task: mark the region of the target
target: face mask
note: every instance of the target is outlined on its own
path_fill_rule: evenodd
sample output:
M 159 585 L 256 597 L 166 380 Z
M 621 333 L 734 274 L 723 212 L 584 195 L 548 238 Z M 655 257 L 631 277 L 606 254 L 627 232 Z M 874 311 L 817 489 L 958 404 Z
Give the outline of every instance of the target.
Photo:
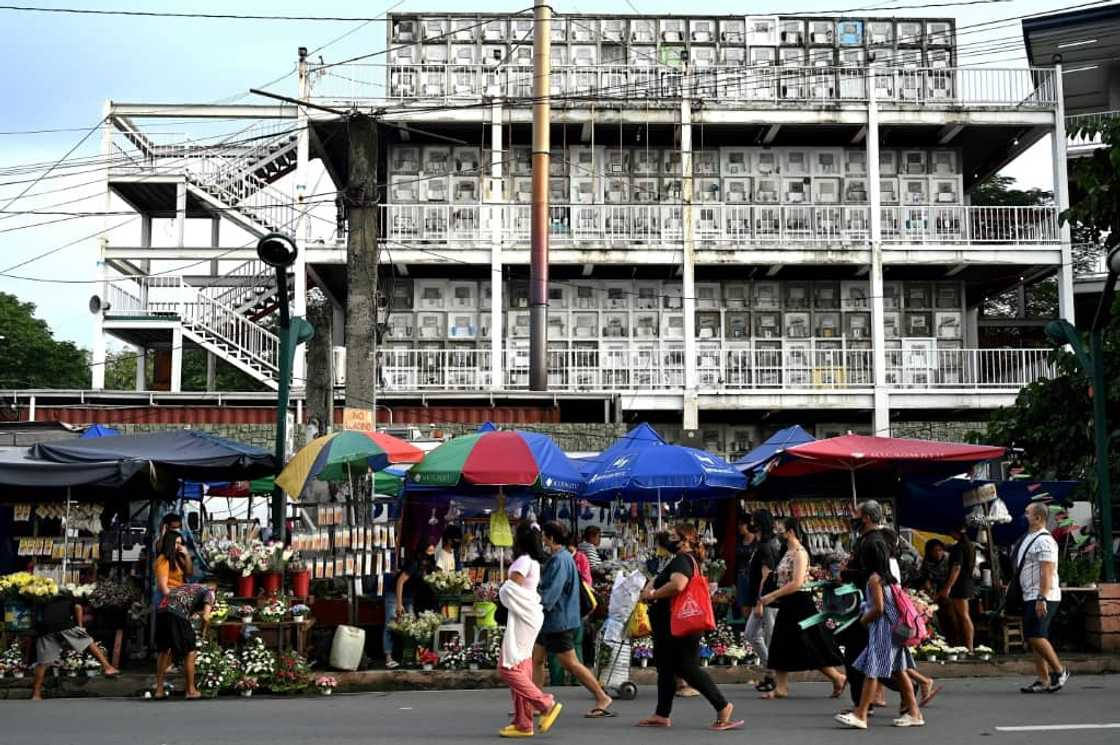
M 679 552 L 683 543 L 679 540 L 669 540 L 666 545 L 670 553 L 675 554 Z

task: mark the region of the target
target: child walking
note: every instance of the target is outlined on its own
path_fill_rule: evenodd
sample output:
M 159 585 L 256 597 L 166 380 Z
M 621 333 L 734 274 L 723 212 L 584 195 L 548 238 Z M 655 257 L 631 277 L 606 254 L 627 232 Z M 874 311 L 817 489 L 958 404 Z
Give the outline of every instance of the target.
M 120 673 L 109 661 L 101 649 L 85 629 L 82 607 L 71 597 L 59 596 L 47 601 L 37 610 L 36 627 L 36 663 L 33 677 L 32 700 L 43 701 L 42 690 L 47 668 L 60 661 L 64 645 L 79 654 L 88 651 L 99 662 L 106 677 L 115 677 Z

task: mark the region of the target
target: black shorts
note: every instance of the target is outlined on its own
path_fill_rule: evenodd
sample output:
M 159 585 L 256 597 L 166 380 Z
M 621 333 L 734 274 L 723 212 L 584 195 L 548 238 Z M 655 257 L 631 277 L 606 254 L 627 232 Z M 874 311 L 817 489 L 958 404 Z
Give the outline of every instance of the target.
M 1036 601 L 1025 601 L 1023 616 L 1023 633 L 1025 639 L 1040 638 L 1048 638 L 1050 625 L 1059 608 L 1060 602 L 1046 601 L 1046 613 L 1043 618 L 1039 618 L 1036 611 Z
M 174 659 L 180 660 L 197 649 L 197 640 L 195 632 L 189 621 L 170 611 L 158 611 L 156 618 L 155 641 L 157 652 L 170 652 Z
M 558 632 L 541 633 L 538 637 L 536 643 L 544 648 L 547 653 L 552 654 L 562 654 L 574 650 L 574 630 L 566 630 Z

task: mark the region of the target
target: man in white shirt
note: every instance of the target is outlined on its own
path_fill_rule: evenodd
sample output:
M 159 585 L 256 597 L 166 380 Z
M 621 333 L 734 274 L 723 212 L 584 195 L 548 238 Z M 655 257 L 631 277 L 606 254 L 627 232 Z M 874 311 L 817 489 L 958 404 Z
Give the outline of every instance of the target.
M 1050 624 L 1060 604 L 1061 596 L 1057 568 L 1059 550 L 1055 540 L 1046 529 L 1048 509 L 1044 503 L 1035 502 L 1028 505 L 1025 513 L 1028 523 L 1028 531 L 1016 545 L 1012 556 L 1015 567 L 1020 568 L 1019 579 L 1024 603 L 1023 618 L 1023 631 L 1034 657 L 1037 674 L 1037 680 L 1020 690 L 1024 693 L 1059 692 L 1068 680 L 1069 673 L 1062 664 L 1048 639 Z

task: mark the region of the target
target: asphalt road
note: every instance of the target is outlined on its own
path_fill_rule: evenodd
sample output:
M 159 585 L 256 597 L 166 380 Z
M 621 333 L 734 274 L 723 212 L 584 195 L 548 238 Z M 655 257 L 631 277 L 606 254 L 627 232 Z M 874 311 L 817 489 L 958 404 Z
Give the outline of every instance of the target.
M 0 745 L 283 745 L 305 743 L 328 745 L 454 743 L 497 743 L 496 733 L 510 709 L 508 692 L 499 690 L 340 695 L 304 698 L 225 698 L 203 702 L 87 699 L 0 702 Z M 658 740 L 674 745 L 730 741 L 796 745 L 842 742 L 919 742 L 946 745 L 983 742 L 978 738 L 989 737 L 992 745 L 1071 743 L 1090 745 L 1120 742 L 1120 676 L 1075 677 L 1065 691 L 1056 695 L 1025 696 L 1018 693 L 1018 679 L 951 680 L 926 712 L 926 728 L 900 731 L 889 726 L 889 717 L 873 717 L 871 730 L 864 732 L 838 730 L 831 719 L 838 703 L 827 698 L 829 687 L 818 683 L 795 684 L 792 699 L 778 702 L 760 702 L 753 690 L 738 685 L 724 690 L 748 725 L 741 732 L 711 733 L 703 729 L 714 717 L 702 699 L 677 700 L 670 732 L 635 729 L 633 723 L 653 710 L 654 692 L 650 686 L 640 689 L 637 701 L 616 703 L 617 719 L 585 721 L 581 713 L 592 705 L 581 689 L 558 689 L 566 707 L 553 732 L 536 738 L 557 744 L 645 745 Z M 1000 727 L 1032 727 L 1042 725 L 1061 729 L 1006 731 Z

